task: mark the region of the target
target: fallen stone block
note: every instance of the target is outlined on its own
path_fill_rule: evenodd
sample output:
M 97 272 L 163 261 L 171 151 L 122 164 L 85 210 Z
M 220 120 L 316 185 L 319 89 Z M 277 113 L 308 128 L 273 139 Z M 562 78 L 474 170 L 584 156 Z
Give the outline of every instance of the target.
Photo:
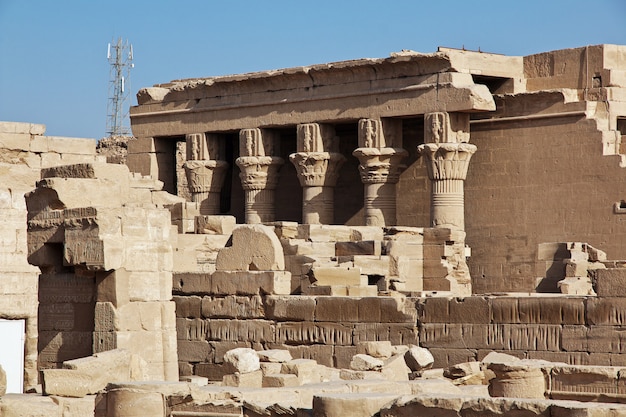
M 341 369 L 339 372 L 339 376 L 341 380 L 385 380 L 385 378 L 380 371 L 360 371 L 348 369 Z
M 404 354 L 405 361 L 408 367 L 413 371 L 422 371 L 431 368 L 434 362 L 434 358 L 428 349 L 413 345 L 409 347 L 408 351 Z
M 291 374 L 271 374 L 263 376 L 262 385 L 264 387 L 288 387 L 299 386 L 300 384 L 298 376 Z
M 145 378 L 146 364 L 143 359 L 122 349 L 116 349 L 111 351 L 101 352 L 88 357 L 63 362 L 63 369 L 46 369 L 42 371 L 43 392 L 48 395 L 55 395 L 71 397 L 83 397 L 89 394 L 94 394 L 105 387 L 107 383 L 113 381 L 124 382 L 141 380 Z
M 307 359 L 296 359 L 282 364 L 281 373 L 288 374 L 293 374 L 297 376 L 301 384 L 316 383 L 320 382 L 321 378 L 318 365 L 315 360 Z
M 200 215 L 195 217 L 195 233 L 200 234 L 208 234 L 231 235 L 236 225 L 236 218 L 233 216 L 209 215 Z
M 375 358 L 380 358 L 387 359 L 391 357 L 393 353 L 392 345 L 390 341 L 367 341 L 365 342 L 359 342 L 357 346 L 357 353 L 361 353 L 369 355 Z
M 562 280 L 557 282 L 557 286 L 560 290 L 562 294 L 573 295 L 595 295 L 595 291 L 593 289 L 591 281 L 587 276 L 582 277 L 568 277 Z
M 260 364 L 260 368 L 264 376 L 266 375 L 279 374 L 281 373 L 282 367 L 282 363 L 265 362 L 261 362 Z
M 293 359 L 291 354 L 288 350 L 280 349 L 268 349 L 270 350 L 257 351 L 257 354 L 261 362 L 269 362 L 282 363 L 291 361 Z
M 240 225 L 233 230 L 231 246 L 221 249 L 217 255 L 216 264 L 217 271 L 283 271 L 285 268 L 285 261 L 282 246 L 278 238 L 271 227 L 258 224 L 252 225 Z
M 257 352 L 249 348 L 236 348 L 228 351 L 223 357 L 224 363 L 232 369 L 232 372 L 237 372 L 242 374 L 254 372 L 260 369 L 260 361 Z
M 472 361 L 453 365 L 449 367 L 444 370 L 444 375 L 446 378 L 455 379 L 464 377 L 478 373 L 482 372 L 480 362 Z
M 363 282 L 360 269 L 356 268 L 340 267 L 315 267 L 315 265 L 311 271 L 312 274 L 310 278 L 311 282 L 319 286 L 323 286 L 342 285 L 346 286 L 351 285 L 367 285 L 367 282 Z
M 368 393 L 352 393 L 348 394 L 325 394 L 314 396 L 313 401 L 313 417 L 343 417 L 347 416 L 354 417 L 370 417 L 378 414 L 381 408 L 399 398 L 394 394 Z
M 545 398 L 547 387 L 546 379 L 540 367 L 526 364 L 523 360 L 518 362 L 506 364 L 494 363 L 488 365 L 488 369 L 494 372 L 495 376 L 489 382 L 489 394 L 493 397 L 528 398 L 532 398 L 541 399 Z
M 6 394 L 0 401 L 0 415 L 4 417 L 62 417 L 63 410 L 53 397 L 37 395 L 19 394 Z
M 243 373 L 239 373 L 224 375 L 222 382 L 223 386 L 244 387 L 257 388 L 261 388 L 263 383 L 263 374 L 261 370 L 260 370 L 241 374 Z
M 384 378 L 390 381 L 408 381 L 411 371 L 407 365 L 404 358 L 404 354 L 397 354 L 386 360 L 384 362 L 381 372 Z
M 350 369 L 360 371 L 367 371 L 380 370 L 384 364 L 383 360 L 378 359 L 366 354 L 358 354 L 354 355 L 350 363 Z

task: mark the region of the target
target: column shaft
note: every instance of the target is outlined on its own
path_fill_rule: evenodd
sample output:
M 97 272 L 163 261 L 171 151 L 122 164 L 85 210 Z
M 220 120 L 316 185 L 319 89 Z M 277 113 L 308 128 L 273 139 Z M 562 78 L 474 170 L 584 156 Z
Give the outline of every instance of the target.
M 302 222 L 305 224 L 333 224 L 334 220 L 334 187 L 318 186 L 303 186 L 303 217 Z
M 364 199 L 365 225 L 370 226 L 378 226 L 395 225 L 397 221 L 396 218 L 396 190 L 395 183 L 368 183 L 364 185 Z

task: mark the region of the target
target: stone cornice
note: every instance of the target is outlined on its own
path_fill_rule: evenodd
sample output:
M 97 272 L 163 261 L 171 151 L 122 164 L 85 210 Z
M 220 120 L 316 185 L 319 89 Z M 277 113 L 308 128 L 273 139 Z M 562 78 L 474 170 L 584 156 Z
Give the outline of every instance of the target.
M 435 111 L 458 111 L 463 112 L 490 111 L 495 109 L 494 101 L 486 86 L 473 83 L 472 75 L 453 72 L 446 54 L 416 55 L 380 59 L 352 61 L 233 76 L 179 81 L 141 90 L 138 95 L 139 105 L 130 109 L 134 136 L 140 137 L 167 136 L 198 132 L 230 132 L 246 128 L 290 126 L 303 123 L 324 122 L 332 123 L 353 121 L 363 118 L 398 117 L 417 115 Z

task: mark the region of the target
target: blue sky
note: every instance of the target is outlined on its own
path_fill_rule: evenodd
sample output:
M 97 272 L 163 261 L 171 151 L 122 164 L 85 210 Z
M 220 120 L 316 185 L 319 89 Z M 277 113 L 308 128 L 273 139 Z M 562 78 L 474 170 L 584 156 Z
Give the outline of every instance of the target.
M 473 49 L 510 55 L 526 55 L 543 51 L 603 43 L 626 44 L 626 0 L 515 0 L 449 0 L 427 1 L 411 0 L 310 1 L 176 0 L 127 1 L 111 0 L 0 0 L 0 120 L 20 121 L 46 124 L 49 135 L 99 138 L 105 136 L 106 125 L 109 66 L 106 56 L 107 44 L 119 36 L 133 43 L 135 67 L 131 74 L 132 104 L 137 104 L 134 95 L 139 88 L 180 78 L 201 77 L 288 67 L 367 57 L 384 57 L 403 48 L 432 53 L 440 46 Z

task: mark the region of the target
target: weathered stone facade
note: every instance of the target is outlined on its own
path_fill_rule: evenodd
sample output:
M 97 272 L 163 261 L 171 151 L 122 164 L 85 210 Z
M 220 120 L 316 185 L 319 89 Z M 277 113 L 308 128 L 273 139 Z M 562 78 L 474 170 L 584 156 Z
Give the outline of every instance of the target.
M 0 123 L 0 167 L 8 187 L 0 188 L 0 211 L 10 222 L 1 229 L 0 318 L 26 319 L 25 385 L 52 397 L 0 395 L 0 412 L 21 416 L 30 405 L 39 415 L 153 416 L 202 415 L 409 415 L 432 412 L 465 417 L 488 410 L 494 415 L 623 415 L 624 406 L 573 402 L 626 402 L 620 367 L 626 363 L 622 337 L 626 277 L 621 222 L 624 206 L 622 136 L 626 131 L 626 48 L 602 45 L 521 57 L 511 57 L 442 48 L 432 55 L 404 51 L 383 59 L 366 59 L 245 75 L 174 81 L 141 90 L 131 116 L 135 140 L 129 141 L 127 166 L 107 164 L 95 154 L 95 142 L 45 137 L 42 125 Z

